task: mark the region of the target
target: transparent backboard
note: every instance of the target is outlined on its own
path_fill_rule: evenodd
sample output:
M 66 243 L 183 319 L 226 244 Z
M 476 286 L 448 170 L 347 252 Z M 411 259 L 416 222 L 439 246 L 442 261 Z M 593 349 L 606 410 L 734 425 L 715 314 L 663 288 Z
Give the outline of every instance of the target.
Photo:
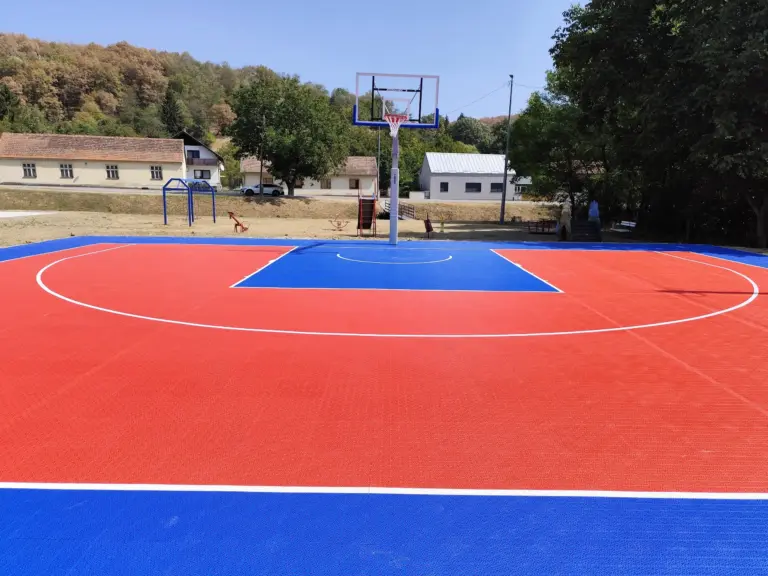
M 353 112 L 353 123 L 357 125 L 388 127 L 384 114 L 407 114 L 409 119 L 400 127 L 411 128 L 437 128 L 439 124 L 439 110 L 438 106 L 439 90 L 439 77 L 432 75 L 419 75 L 376 73 L 358 73 L 356 79 L 356 100 Z

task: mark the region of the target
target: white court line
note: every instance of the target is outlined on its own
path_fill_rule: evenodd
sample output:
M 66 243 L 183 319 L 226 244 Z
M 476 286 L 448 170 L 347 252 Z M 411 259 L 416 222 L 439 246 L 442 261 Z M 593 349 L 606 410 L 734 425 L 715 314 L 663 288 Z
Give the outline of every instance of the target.
M 276 258 L 267 262 L 267 263 L 257 270 L 247 275 L 243 278 L 229 287 L 231 288 L 236 288 L 240 284 L 244 282 L 248 279 L 262 271 L 282 258 L 295 250 L 299 248 L 299 246 L 295 246 L 290 249 Z
M 418 334 L 360 333 L 292 330 L 228 326 L 190 322 L 140 315 L 97 306 L 76 300 L 55 292 L 43 282 L 44 273 L 53 266 L 68 260 L 128 246 L 124 245 L 94 252 L 62 258 L 50 263 L 39 270 L 36 276 L 36 281 L 39 287 L 52 296 L 81 307 L 125 317 L 183 326 L 243 332 L 317 336 L 428 339 L 476 339 L 580 335 L 609 333 L 668 326 L 703 320 L 732 312 L 751 304 L 759 296 L 759 287 L 752 279 L 741 273 L 726 267 L 677 256 L 673 257 L 703 265 L 726 270 L 744 279 L 752 286 L 753 292 L 751 296 L 742 302 L 731 307 L 697 316 L 673 320 L 637 325 L 594 329 L 544 332 L 475 334 Z
M 674 258 L 688 261 L 710 266 L 724 269 L 732 272 L 741 275 L 739 272 L 716 264 L 704 262 L 699 260 L 684 257 L 671 253 L 660 251 L 653 251 L 650 253 L 655 253 Z M 701 256 L 715 259 L 735 264 L 749 266 L 766 271 L 768 272 L 768 268 L 766 268 L 752 264 L 744 263 L 730 260 L 716 256 L 694 252 L 690 253 Z
M 372 487 L 282 486 L 216 485 L 99 483 L 48 483 L 26 482 L 0 482 L 0 490 L 111 491 L 160 492 L 259 493 L 381 495 L 433 496 L 496 497 L 529 497 L 661 499 L 710 500 L 768 500 L 768 493 L 700 492 L 672 492 L 592 490 L 540 490 L 518 489 L 458 489 L 436 488 Z
M 551 295 L 554 293 L 541 290 L 498 290 L 488 289 L 484 290 L 462 289 L 406 288 L 387 288 L 333 287 L 315 287 L 287 286 L 247 286 L 246 288 L 252 290 L 291 290 L 314 291 L 338 291 L 342 290 L 363 291 L 400 292 L 427 293 L 473 293 L 496 294 L 536 294 Z
M 0 264 L 4 263 L 13 262 L 19 260 L 33 257 L 44 256 L 48 254 L 54 254 L 59 252 L 81 248 L 87 248 L 106 244 L 108 243 L 102 242 L 91 244 L 86 244 L 79 246 L 64 248 L 57 249 L 35 254 L 31 254 L 12 258 L 5 260 L 0 261 Z M 15 248 L 23 246 L 31 246 L 29 245 L 23 244 L 21 245 L 15 245 L 11 246 L 3 247 L 3 249 Z
M 716 259 L 734 264 L 737 264 L 751 267 L 762 270 L 768 272 L 768 267 L 765 267 L 754 264 L 743 262 L 736 260 L 730 260 L 727 258 L 704 253 L 694 252 L 690 253 L 695 254 L 702 256 L 711 258 Z M 768 264 L 768 257 L 764 257 L 767 264 Z M 762 255 L 758 253 L 753 255 L 761 256 Z
M 495 249 L 491 249 L 490 251 L 500 257 L 507 262 L 518 267 L 519 268 L 529 275 L 535 278 L 553 289 L 560 294 L 564 292 L 549 282 L 528 270 L 518 263 L 513 261 L 498 253 Z
M 386 262 L 376 261 L 358 260 L 354 259 L 346 258 L 337 253 L 336 256 L 340 259 L 352 262 L 372 264 L 395 265 L 405 265 L 424 264 L 428 264 L 439 263 L 448 261 L 452 259 L 452 255 L 449 255 L 448 258 L 433 261 L 415 262 Z

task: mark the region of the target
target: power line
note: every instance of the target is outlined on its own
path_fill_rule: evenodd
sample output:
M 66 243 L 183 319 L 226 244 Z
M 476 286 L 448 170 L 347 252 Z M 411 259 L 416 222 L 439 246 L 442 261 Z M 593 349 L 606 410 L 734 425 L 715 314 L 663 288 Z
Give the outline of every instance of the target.
M 475 100 L 469 103 L 459 107 L 447 112 L 446 115 L 451 114 L 459 110 L 466 108 L 475 104 L 481 101 L 502 89 L 506 88 L 510 82 L 506 82 L 490 92 Z
M 479 102 L 501 90 L 509 86 L 509 81 L 505 82 L 505 83 L 484 95 L 477 99 L 469 103 L 449 111 L 445 113 L 446 117 L 454 112 L 464 109 L 473 105 Z M 538 90 L 543 89 L 546 87 L 540 86 L 534 86 L 522 84 L 517 83 L 517 86 Z

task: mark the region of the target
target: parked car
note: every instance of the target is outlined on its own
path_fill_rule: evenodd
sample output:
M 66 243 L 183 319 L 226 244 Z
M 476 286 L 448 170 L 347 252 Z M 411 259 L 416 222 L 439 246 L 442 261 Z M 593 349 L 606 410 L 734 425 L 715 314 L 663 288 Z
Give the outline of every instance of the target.
M 264 195 L 276 197 L 285 194 L 284 189 L 279 184 L 265 184 L 262 192 L 261 185 L 245 186 L 241 189 L 242 194 L 249 196 L 259 195 L 264 196 Z

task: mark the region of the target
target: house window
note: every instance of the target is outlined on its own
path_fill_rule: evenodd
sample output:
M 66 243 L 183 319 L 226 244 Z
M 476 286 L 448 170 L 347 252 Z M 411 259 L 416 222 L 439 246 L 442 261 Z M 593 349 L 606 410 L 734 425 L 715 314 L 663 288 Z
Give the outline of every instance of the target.
M 32 163 L 23 163 L 23 178 L 37 178 L 36 169 L 36 164 Z
M 467 182 L 469 183 L 465 183 L 465 192 L 468 193 L 480 193 L 482 190 L 482 185 L 481 183 L 477 183 Z
M 447 182 L 440 182 L 440 192 L 448 192 L 449 190 L 449 183 Z
M 199 159 L 200 157 L 200 151 L 198 150 L 188 150 L 187 153 L 187 158 L 192 159 Z
M 325 178 L 320 180 L 320 185 L 321 189 L 331 189 L 331 179 L 327 178 Z
M 274 182 L 274 178 L 271 176 L 264 176 L 264 184 L 266 185 L 273 184 Z
M 107 165 L 106 167 L 107 179 L 110 180 L 117 180 L 119 179 L 119 175 L 118 166 L 116 165 Z
M 503 192 L 503 183 L 491 183 L 490 193 L 499 193 Z
M 194 179 L 203 180 L 207 180 L 211 178 L 211 171 L 209 170 L 194 170 Z
M 351 179 L 353 178 L 349 179 L 349 189 L 354 190 L 356 190 L 360 188 L 360 180 L 358 179 Z
M 521 195 L 527 192 L 527 190 L 528 186 L 524 185 L 516 185 L 515 187 L 515 191 L 516 193 Z
M 60 173 L 62 179 L 73 179 L 73 168 L 72 164 L 60 164 Z
M 162 180 L 163 178 L 163 173 L 162 166 L 150 166 L 151 178 L 153 180 Z

